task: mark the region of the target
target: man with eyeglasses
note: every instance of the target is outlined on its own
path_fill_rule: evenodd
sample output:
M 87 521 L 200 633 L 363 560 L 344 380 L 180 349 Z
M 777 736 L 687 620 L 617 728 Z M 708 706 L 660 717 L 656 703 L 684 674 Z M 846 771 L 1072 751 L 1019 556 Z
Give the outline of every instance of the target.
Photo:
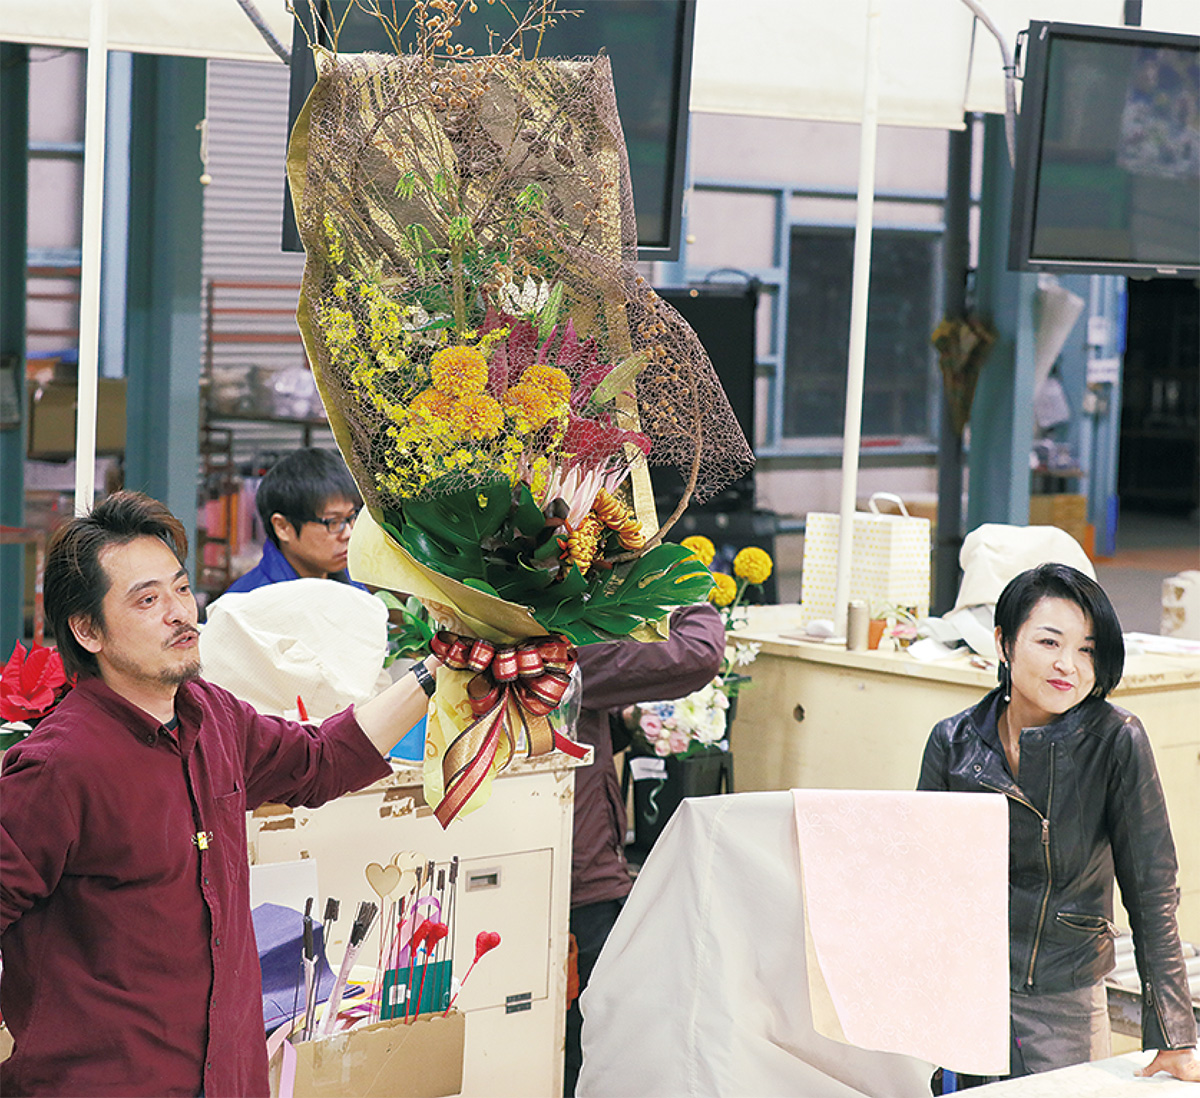
M 299 578 L 325 578 L 353 584 L 346 571 L 347 554 L 352 525 L 362 505 L 361 495 L 339 454 L 310 447 L 296 451 L 276 463 L 263 478 L 256 496 L 256 504 L 267 538 L 259 564 L 229 586 L 228 592 L 246 592 L 271 584 Z

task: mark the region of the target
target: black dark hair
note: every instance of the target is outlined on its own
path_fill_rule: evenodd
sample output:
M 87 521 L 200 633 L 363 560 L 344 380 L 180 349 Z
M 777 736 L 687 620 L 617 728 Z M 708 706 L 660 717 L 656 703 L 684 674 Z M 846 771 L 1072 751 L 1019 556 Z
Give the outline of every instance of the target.
M 1065 599 L 1076 604 L 1092 623 L 1095 683 L 1091 696 L 1103 699 L 1116 687 L 1122 675 L 1125 651 L 1120 623 L 1109 599 L 1097 582 L 1074 568 L 1060 563 L 1046 563 L 1015 576 L 1000 594 L 995 611 L 995 624 L 1000 629 L 1002 656 L 1010 651 L 1018 632 L 1040 600 L 1047 597 Z
M 66 674 L 86 677 L 100 674 L 96 656 L 80 645 L 70 626 L 71 618 L 80 617 L 102 631 L 104 624 L 102 603 L 111 583 L 99 559 L 103 550 L 113 544 L 126 544 L 140 537 L 157 537 L 169 547 L 182 564 L 186 559 L 188 542 L 183 524 L 160 502 L 139 492 L 117 491 L 95 506 L 88 515 L 71 519 L 54 532 L 48 546 L 44 571 L 44 614 L 54 634 Z
M 256 506 L 267 536 L 278 548 L 278 538 L 271 521 L 272 514 L 281 514 L 299 534 L 302 524 L 319 518 L 319 512 L 329 499 L 344 498 L 361 508 L 362 499 L 354 480 L 339 454 L 315 448 L 302 448 L 288 455 L 275 464 L 262 479 L 256 495 Z

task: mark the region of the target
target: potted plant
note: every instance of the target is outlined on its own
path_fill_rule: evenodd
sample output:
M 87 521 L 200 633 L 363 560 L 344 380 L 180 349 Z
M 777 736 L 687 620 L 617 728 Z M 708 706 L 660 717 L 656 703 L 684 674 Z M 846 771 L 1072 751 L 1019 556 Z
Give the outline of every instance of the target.
M 873 601 L 871 605 L 871 615 L 868 625 L 868 648 L 891 651 L 908 646 L 918 635 L 918 622 L 913 609 L 884 601 Z

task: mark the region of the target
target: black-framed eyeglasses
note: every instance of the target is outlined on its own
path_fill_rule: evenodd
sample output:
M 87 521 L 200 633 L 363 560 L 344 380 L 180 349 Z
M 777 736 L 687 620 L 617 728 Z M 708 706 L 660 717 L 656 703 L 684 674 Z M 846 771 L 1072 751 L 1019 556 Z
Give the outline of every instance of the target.
M 350 515 L 345 517 L 323 518 L 319 517 L 311 519 L 310 521 L 323 525 L 330 534 L 336 536 L 340 535 L 348 528 L 352 528 L 359 513 L 357 509 Z

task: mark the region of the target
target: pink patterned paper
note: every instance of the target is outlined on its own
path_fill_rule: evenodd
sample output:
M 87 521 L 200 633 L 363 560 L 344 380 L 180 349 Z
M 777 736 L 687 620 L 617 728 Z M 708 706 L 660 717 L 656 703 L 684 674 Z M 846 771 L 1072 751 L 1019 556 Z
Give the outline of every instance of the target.
M 1007 805 L 1000 794 L 834 790 L 793 790 L 810 952 L 809 980 L 815 1026 L 822 1034 L 868 1049 L 912 1055 L 958 1072 L 994 1074 L 1008 1071 L 1009 1021 L 1007 893 L 1008 862 Z

